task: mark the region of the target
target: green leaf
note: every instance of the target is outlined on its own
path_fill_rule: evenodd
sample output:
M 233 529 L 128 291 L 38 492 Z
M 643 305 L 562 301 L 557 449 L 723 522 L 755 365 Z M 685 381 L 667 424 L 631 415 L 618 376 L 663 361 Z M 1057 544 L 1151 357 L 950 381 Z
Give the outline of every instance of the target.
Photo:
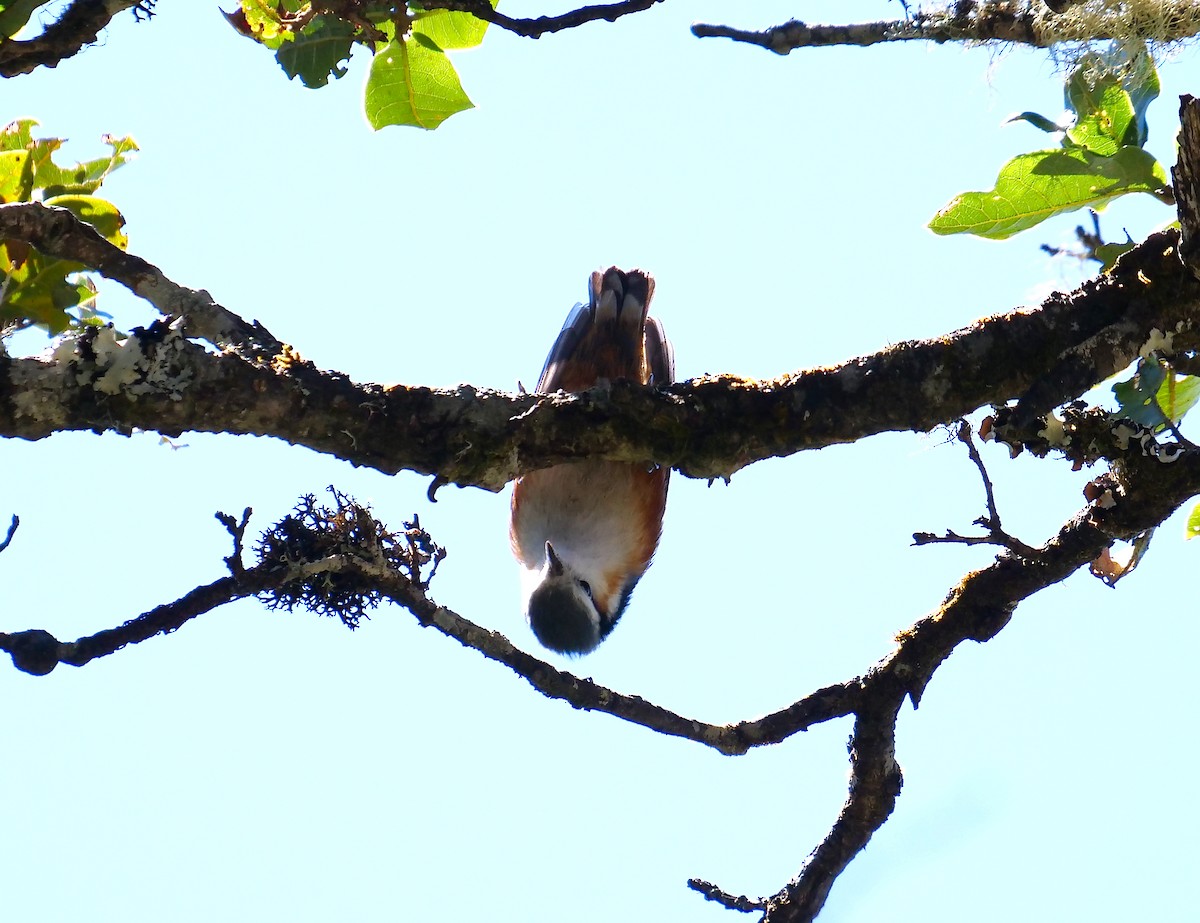
M 1120 148 L 1126 145 L 1138 146 L 1137 127 L 1132 101 L 1117 79 L 1112 77 L 1101 78 L 1094 86 L 1089 86 L 1077 70 L 1067 84 L 1068 103 L 1078 114 L 1075 124 L 1067 130 L 1064 145 L 1071 144 L 1105 156 L 1111 156 Z
M 1185 537 L 1190 540 L 1200 535 L 1200 504 L 1194 507 L 1189 515 L 1186 525 Z
M 53 207 L 62 207 L 68 209 L 80 219 L 94 226 L 98 232 L 110 242 L 122 249 L 127 248 L 128 238 L 122 231 L 125 221 L 122 215 L 111 202 L 89 195 L 63 195 L 47 199 L 44 204 Z
M 993 239 L 1002 239 L 1029 228 L 1054 215 L 1085 207 L 1100 208 L 1115 197 L 1132 192 L 1160 194 L 1167 184 L 1165 170 L 1151 155 L 1138 147 L 1123 147 L 1110 157 L 1098 155 L 1082 148 L 1031 152 L 1012 159 L 1001 170 L 994 190 L 962 193 L 941 209 L 930 222 L 929 228 L 938 234 L 969 233 Z
M 1056 133 L 1064 131 L 1064 128 L 1050 119 L 1035 112 L 1027 111 L 1011 116 L 1005 120 L 1005 124 L 1008 124 L 1019 121 L 1025 121 L 1045 132 L 1050 133 Z
M 5 165 L 0 167 L 0 201 L 31 201 L 38 190 L 42 191 L 38 199 L 66 194 L 89 194 L 95 192 L 110 173 L 127 163 L 139 148 L 131 137 L 103 136 L 103 141 L 112 149 L 107 156 L 63 168 L 53 162 L 53 156 L 62 146 L 64 140 L 55 138 L 34 138 L 31 132 L 38 123 L 31 119 L 13 121 L 0 132 L 0 159 Z M 20 154 L 24 159 L 19 187 L 13 187 L 12 167 L 20 158 L 8 155 Z
M 0 202 L 42 200 L 48 206 L 66 208 L 119 248 L 127 247 L 123 216 L 111 202 L 92 195 L 110 172 L 126 163 L 138 146 L 130 137 L 103 137 L 111 152 L 107 156 L 64 169 L 53 163 L 53 155 L 63 144 L 59 138 L 33 138 L 35 120 L 14 121 L 0 131 Z M 53 334 L 82 323 L 96 323 L 102 315 L 95 308 L 96 288 L 89 278 L 79 274 L 86 268 L 81 264 L 48 256 L 18 240 L 0 241 L 0 276 L 3 280 L 0 318 L 32 320 Z
M 28 185 L 27 176 L 30 172 L 28 168 L 29 152 L 22 150 L 0 152 L 0 204 L 26 201 Z
M 1095 248 L 1095 257 L 1101 261 L 1101 273 L 1107 273 L 1114 267 L 1118 258 L 1125 253 L 1133 249 L 1137 245 L 1132 241 L 1120 243 L 1104 243 Z
M 468 13 L 444 10 L 433 11 L 414 11 L 413 34 L 422 34 L 433 41 L 439 49 L 444 50 L 471 48 L 481 44 L 489 23 Z M 493 9 L 497 6 L 498 0 L 489 0 Z
M 71 325 L 73 318 L 67 311 L 92 298 L 85 285 L 68 277 L 82 269 L 80 264 L 48 257 L 36 251 L 29 250 L 23 262 L 8 273 L 6 298 L 0 308 L 0 319 L 27 319 L 45 327 L 52 334 L 59 333 Z
M 282 45 L 276 52 L 276 58 L 290 80 L 298 76 L 307 88 L 317 88 L 327 85 L 330 77 L 341 78 L 347 73 L 347 68 L 342 63 L 350 58 L 355 27 L 334 17 L 317 16 L 293 40 Z
M 1068 133 L 1067 140 L 1101 154 L 1113 153 L 1107 145 L 1144 147 L 1148 134 L 1146 112 L 1149 105 L 1160 93 L 1160 84 L 1153 61 L 1143 47 L 1131 53 L 1123 48 L 1104 54 L 1090 53 L 1081 59 L 1067 81 L 1065 92 L 1066 105 L 1077 114 L 1076 126 Z
M 47 4 L 50 0 L 0 0 L 0 37 L 9 38 L 15 35 L 23 28 L 37 8 Z
M 427 36 L 415 35 L 411 39 L 390 42 L 377 52 L 372 63 L 366 86 L 364 103 L 368 122 L 377 130 L 388 125 L 409 125 L 431 130 L 436 128 L 449 116 L 474 106 L 463 90 L 452 64 L 442 51 L 432 46 Z
M 1200 378 L 1188 375 L 1178 376 L 1172 371 L 1167 374 L 1156 395 L 1157 404 L 1170 420 L 1177 425 L 1188 411 L 1200 400 Z
M 268 47 L 275 49 L 284 43 L 293 39 L 293 34 L 283 23 L 280 11 L 280 7 L 277 3 L 266 0 L 241 0 L 240 5 L 247 24 L 253 33 L 255 39 Z
M 1131 379 L 1113 385 L 1112 389 L 1119 405 L 1119 414 L 1147 427 L 1154 428 L 1161 428 L 1166 421 L 1163 411 L 1156 402 L 1160 390 L 1167 378 L 1167 372 L 1163 363 L 1155 358 L 1144 358 L 1138 361 L 1137 369 Z
M 0 132 L 0 151 L 25 150 L 32 141 L 32 128 L 40 123 L 33 119 L 18 119 L 6 125 Z
M 87 194 L 95 192 L 102 184 L 109 174 L 123 166 L 132 159 L 131 155 L 140 149 L 132 137 L 118 137 L 106 135 L 101 139 L 113 149 L 108 156 L 76 164 L 69 168 L 60 168 L 50 162 L 37 170 L 35 185 L 44 189 L 45 195 L 49 197 L 67 194 Z

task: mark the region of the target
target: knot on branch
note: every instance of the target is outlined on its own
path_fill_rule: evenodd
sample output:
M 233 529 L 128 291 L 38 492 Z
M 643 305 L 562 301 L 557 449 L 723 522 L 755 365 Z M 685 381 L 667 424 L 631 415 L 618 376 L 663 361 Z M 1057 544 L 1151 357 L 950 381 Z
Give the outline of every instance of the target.
M 23 672 L 39 676 L 49 674 L 62 659 L 64 645 L 47 631 L 40 628 L 7 634 L 1 647 L 11 655 L 15 667 Z
M 446 552 L 421 526 L 416 515 L 398 532 L 393 532 L 372 516 L 369 508 L 330 486 L 334 506 L 319 505 L 312 494 L 304 496 L 290 514 L 263 533 L 255 547 L 259 568 L 295 570 L 295 577 L 260 592 L 258 597 L 271 609 L 302 607 L 318 614 L 338 617 L 347 627 L 354 629 L 382 599 L 377 578 L 395 574 L 422 590 L 427 588 Z

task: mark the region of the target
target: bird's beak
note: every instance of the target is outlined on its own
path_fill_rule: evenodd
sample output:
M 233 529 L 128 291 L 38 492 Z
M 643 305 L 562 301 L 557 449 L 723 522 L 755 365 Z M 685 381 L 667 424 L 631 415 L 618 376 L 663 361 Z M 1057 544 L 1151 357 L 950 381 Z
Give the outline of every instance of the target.
M 560 558 L 554 550 L 551 543 L 547 540 L 545 548 L 547 561 L 549 565 L 549 575 L 554 577 L 561 576 L 564 572 L 564 566 Z

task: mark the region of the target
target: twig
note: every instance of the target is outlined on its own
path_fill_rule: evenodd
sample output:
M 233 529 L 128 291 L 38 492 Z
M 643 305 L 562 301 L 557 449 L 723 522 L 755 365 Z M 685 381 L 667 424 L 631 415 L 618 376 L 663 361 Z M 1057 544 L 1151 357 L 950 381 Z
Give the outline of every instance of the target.
M 479 19 L 491 23 L 520 36 L 536 39 L 543 35 L 577 27 L 598 20 L 613 22 L 623 16 L 647 10 L 663 0 L 624 0 L 614 3 L 585 6 L 557 16 L 543 16 L 535 18 L 513 18 L 499 12 L 486 0 L 420 0 L 419 6 L 428 10 L 442 9 L 469 13 Z
M 746 912 L 764 911 L 768 908 L 766 902 L 761 899 L 753 899 L 745 895 L 731 895 L 710 882 L 697 878 L 691 878 L 687 883 L 689 888 L 698 892 L 706 899 L 720 904 L 728 909 Z
M 1104 262 L 1103 258 L 1097 255 L 1097 249 L 1105 244 L 1100 226 L 1099 213 L 1094 209 L 1088 209 L 1093 226 L 1090 231 L 1082 225 L 1077 225 L 1075 229 L 1075 236 L 1083 249 L 1079 251 L 1044 243 L 1039 246 L 1042 251 L 1052 257 L 1065 256 L 1077 259 L 1082 262 L 1089 261 Z
M 995 501 L 993 486 L 981 456 L 973 441 L 971 426 L 965 419 L 961 421 L 955 437 L 967 447 L 969 456 L 978 471 L 984 487 L 987 514 L 974 520 L 974 524 L 986 528 L 987 534 L 980 536 L 962 536 L 950 529 L 941 535 L 925 532 L 913 533 L 913 544 L 917 546 L 934 543 L 950 543 L 968 545 L 984 544 L 999 545 L 1021 556 L 1030 557 L 1037 554 L 1036 550 L 1004 531 Z
M 243 581 L 246 577 L 246 569 L 244 565 L 244 536 L 253 511 L 251 507 L 246 507 L 240 520 L 235 519 L 232 515 L 219 512 L 215 514 L 215 518 L 222 523 L 233 539 L 233 547 L 230 555 L 224 558 L 225 563 L 234 577 Z
M 0 543 L 0 553 L 8 548 L 20 523 L 19 517 L 13 513 L 12 518 L 5 537 Z

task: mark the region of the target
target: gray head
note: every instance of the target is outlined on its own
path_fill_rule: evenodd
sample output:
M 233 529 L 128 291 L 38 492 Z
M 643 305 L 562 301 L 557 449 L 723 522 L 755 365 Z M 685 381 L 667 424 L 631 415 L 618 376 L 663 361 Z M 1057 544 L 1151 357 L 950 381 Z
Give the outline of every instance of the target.
M 591 583 L 556 553 L 550 542 L 546 542 L 546 564 L 538 584 L 529 597 L 527 615 L 531 628 L 541 644 L 551 650 L 570 655 L 581 655 L 592 651 L 610 631 L 614 620 L 607 617 L 594 599 Z

